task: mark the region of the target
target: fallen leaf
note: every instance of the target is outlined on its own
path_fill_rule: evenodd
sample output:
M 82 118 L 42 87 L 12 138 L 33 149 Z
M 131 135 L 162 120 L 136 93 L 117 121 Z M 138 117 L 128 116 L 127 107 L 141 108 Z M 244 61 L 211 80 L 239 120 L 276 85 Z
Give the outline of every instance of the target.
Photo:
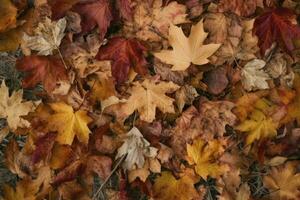
M 38 101 L 34 102 L 30 101 L 24 101 L 23 98 L 23 90 L 15 91 L 10 95 L 9 96 L 9 91 L 5 83 L 5 81 L 2 81 L 0 89 L 1 96 L 0 97 L 0 118 L 5 118 L 7 121 L 8 127 L 13 131 L 14 131 L 19 127 L 23 128 L 28 127 L 29 127 L 30 123 L 26 120 L 20 117 L 26 116 L 29 112 L 33 112 L 40 102 Z
M 242 82 L 243 86 L 246 90 L 250 91 L 254 89 L 268 89 L 269 87 L 268 83 L 267 82 L 270 78 L 269 76 L 263 69 L 266 64 L 263 60 L 255 59 L 246 64 L 243 68 L 241 72 L 242 78 Z
M 120 158 L 126 155 L 126 159 L 124 161 L 123 165 L 124 169 L 130 170 L 135 169 L 135 165 L 136 165 L 138 169 L 143 167 L 145 162 L 145 157 L 154 158 L 157 154 L 157 149 L 153 147 L 151 147 L 149 142 L 147 141 L 136 127 L 134 127 L 125 135 L 127 136 L 122 146 L 118 149 L 118 154 L 117 152 L 116 158 Z
M 102 156 L 92 155 L 93 156 L 89 156 L 86 165 L 87 165 L 86 170 L 87 173 L 91 173 L 92 172 L 98 175 L 101 179 L 105 180 L 110 175 L 111 171 L 112 162 L 111 158 L 106 156 Z
M 277 8 L 266 12 L 257 18 L 255 19 L 253 33 L 256 34 L 259 40 L 258 45 L 259 45 L 261 54 L 264 56 L 267 49 L 269 49 L 274 42 L 276 42 L 286 51 L 290 54 L 295 48 L 294 43 L 293 45 L 293 40 L 300 38 L 300 28 L 297 24 L 293 24 L 291 20 L 295 17 L 293 11 L 286 8 Z
M 78 0 L 50 0 L 52 1 L 48 1 L 48 3 L 51 7 L 52 14 L 52 18 L 55 20 L 57 20 L 65 16 L 66 12 L 72 8 L 73 6 L 74 5 L 80 1 Z
M 31 88 L 35 86 L 39 83 L 42 83 L 46 91 L 50 93 L 55 89 L 56 85 L 56 83 L 60 80 L 67 80 L 66 70 L 61 60 L 54 57 L 50 57 L 31 55 L 33 56 L 27 56 L 22 58 L 18 60 L 17 61 L 16 65 L 18 70 L 25 72 L 29 72 L 29 73 L 25 78 L 23 81 L 23 87 L 26 88 Z
M 197 199 L 198 195 L 197 191 L 194 187 L 194 185 L 196 181 L 194 177 L 190 174 L 183 175 L 182 177 L 177 180 L 172 174 L 171 172 L 165 171 L 164 173 L 163 171 L 161 176 L 155 179 L 155 182 L 153 186 L 154 198 L 160 200 L 169 200 L 173 199 L 180 200 L 188 200 Z
M 264 138 L 269 138 L 274 137 L 278 134 L 276 129 L 278 125 L 278 122 L 274 121 L 271 117 L 265 115 L 262 109 L 260 109 L 257 105 L 262 104 L 267 104 L 262 101 L 264 100 L 259 100 L 261 101 L 256 102 L 256 108 L 251 113 L 248 119 L 244 121 L 236 127 L 236 130 L 238 130 L 242 132 L 247 132 L 246 144 L 248 145 L 253 143 L 256 139 L 257 140 Z M 263 107 L 267 107 L 269 105 L 267 105 Z
M 38 55 L 52 55 L 54 50 L 58 50 L 61 42 L 64 36 L 65 36 L 64 32 L 66 27 L 66 23 L 67 23 L 65 18 L 63 18 L 56 22 L 52 22 L 49 18 L 46 18 L 43 22 L 38 24 L 38 26 L 34 31 L 33 36 L 30 36 L 25 33 L 24 32 L 23 39 L 23 43 L 24 47 L 34 50 L 38 52 Z
M 202 45 L 208 34 L 208 33 L 204 32 L 203 25 L 203 21 L 199 21 L 195 26 L 192 26 L 191 31 L 189 38 L 186 37 L 181 29 L 173 25 L 170 25 L 168 41 L 173 48 L 173 50 L 163 50 L 160 52 L 154 54 L 154 56 L 158 58 L 165 63 L 173 65 L 172 70 L 176 71 L 185 70 L 189 67 L 191 63 L 198 65 L 203 65 L 209 62 L 207 58 L 211 56 L 222 44 L 214 44 Z
M 58 131 L 58 136 L 57 134 L 56 140 L 61 144 L 66 144 L 71 145 L 74 139 L 75 135 L 76 135 L 78 140 L 83 143 L 87 145 L 89 138 L 89 133 L 91 132 L 88 127 L 87 124 L 91 122 L 92 120 L 87 114 L 87 112 L 82 110 L 74 111 L 72 107 L 62 102 L 57 102 L 59 103 L 51 103 L 50 106 L 55 112 L 55 114 L 51 115 L 48 120 L 49 121 L 48 128 L 54 131 Z
M 207 73 L 203 81 L 203 82 L 207 84 L 208 88 L 208 92 L 212 93 L 213 95 L 217 95 L 223 92 L 224 90 L 227 86 L 229 82 L 226 74 L 227 72 L 225 67 L 219 67 L 216 69 L 214 69 L 208 72 Z
M 224 152 L 224 149 L 221 143 L 217 140 L 210 141 L 207 143 L 200 139 L 196 139 L 198 140 L 194 140 L 192 145 L 188 144 L 187 143 L 187 148 L 188 160 L 190 164 L 195 164 L 195 169 L 196 173 L 206 180 L 208 176 L 215 178 L 219 177 L 221 175 L 225 172 L 228 171 L 228 167 L 224 164 L 221 164 L 216 161 L 220 155 Z
M 101 47 L 96 57 L 99 60 L 112 60 L 113 64 L 112 65 L 112 74 L 118 83 L 122 83 L 126 81 L 128 77 L 131 66 L 138 74 L 145 75 L 147 72 L 147 62 L 144 56 L 144 52 L 146 52 L 146 48 L 139 41 L 135 39 L 127 39 L 120 37 L 114 37 L 109 41 L 108 45 Z
M 147 79 L 141 83 L 137 82 L 132 83 L 135 85 L 132 88 L 131 95 L 127 101 L 121 105 L 121 107 L 118 113 L 123 115 L 128 116 L 138 109 L 140 115 L 140 119 L 148 122 L 152 122 L 155 118 L 156 111 L 156 107 L 164 113 L 173 113 L 175 112 L 173 104 L 173 99 L 165 95 L 165 93 L 171 93 L 177 90 L 180 87 L 171 82 L 160 82 L 156 83 Z
M 186 85 L 180 88 L 180 89 L 176 91 L 175 96 L 176 101 L 177 105 L 178 108 L 181 113 L 185 105 L 191 105 L 196 97 L 198 96 L 198 94 L 195 88 L 189 85 Z
M 97 25 L 99 29 L 100 39 L 101 40 L 103 40 L 112 19 L 112 15 L 109 1 L 107 0 L 97 0 L 95 1 L 78 3 L 72 7 L 72 10 L 80 14 L 82 18 L 81 24 L 83 33 L 86 33 L 90 31 Z
M 133 13 L 134 15 L 133 10 L 132 1 L 130 0 L 118 0 L 117 2 L 117 6 L 120 12 L 120 15 L 125 19 L 128 21 L 131 21 L 133 18 Z
M 295 166 L 291 163 L 287 163 L 287 164 L 277 167 L 272 167 L 269 175 L 265 176 L 263 180 L 265 186 L 272 191 L 273 191 L 270 195 L 272 199 L 292 199 L 294 200 L 299 199 L 300 195 L 299 189 L 300 185 L 300 174 L 296 172 L 296 170 Z

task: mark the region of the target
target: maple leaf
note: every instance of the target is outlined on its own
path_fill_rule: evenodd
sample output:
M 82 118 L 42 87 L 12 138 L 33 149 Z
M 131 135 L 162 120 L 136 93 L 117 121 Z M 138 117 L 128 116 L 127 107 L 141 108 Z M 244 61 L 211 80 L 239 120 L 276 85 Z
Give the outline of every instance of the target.
M 256 101 L 255 108 L 257 108 L 253 110 L 249 117 L 251 119 L 248 119 L 243 122 L 236 127 L 236 130 L 238 130 L 242 132 L 247 132 L 246 144 L 248 145 L 253 143 L 254 141 L 262 138 L 271 137 L 275 137 L 277 133 L 276 129 L 278 125 L 278 123 L 271 118 L 273 117 L 269 117 L 265 115 L 263 111 L 265 108 L 266 110 L 269 105 L 263 100 L 259 100 L 257 103 Z M 261 105 L 263 106 L 258 106 Z
M 172 82 L 160 82 L 156 83 L 153 81 L 146 79 L 142 83 L 136 82 L 132 83 L 135 85 L 132 87 L 131 94 L 132 94 L 126 102 L 122 104 L 120 109 L 117 114 L 127 116 L 131 115 L 137 109 L 140 115 L 140 119 L 147 122 L 151 122 L 155 119 L 156 107 L 164 113 L 168 112 L 169 113 L 173 113 L 175 112 L 173 104 L 173 99 L 165 95 L 165 93 L 171 93 L 177 90 L 180 87 Z
M 83 33 L 86 33 L 90 31 L 97 25 L 99 29 L 100 37 L 101 41 L 103 39 L 106 33 L 112 19 L 112 16 L 109 1 L 107 0 L 95 0 L 97 1 L 78 3 L 73 6 L 72 10 L 80 14 L 82 18 L 81 24 Z
M 51 130 L 56 131 L 58 131 L 58 136 L 57 134 L 56 140 L 61 144 L 66 144 L 71 145 L 74 139 L 75 135 L 77 136 L 77 139 L 85 144 L 87 144 L 89 139 L 89 133 L 91 132 L 88 127 L 87 124 L 91 122 L 93 120 L 88 116 L 86 111 L 79 110 L 74 112 L 73 108 L 70 106 L 62 102 L 57 102 L 59 103 L 54 103 L 50 104 L 51 108 L 56 112 L 48 118 L 49 122 L 48 126 Z
M 117 152 L 116 158 L 119 158 L 125 155 L 126 155 L 126 158 L 123 164 L 124 169 L 131 170 L 135 168 L 135 163 L 139 169 L 143 167 L 145 162 L 145 158 L 143 157 L 147 157 L 154 158 L 157 154 L 157 149 L 153 147 L 151 147 L 149 142 L 147 141 L 136 127 L 134 127 L 125 135 L 127 136 L 122 146 L 118 149 L 118 154 Z
M 204 32 L 203 26 L 203 22 L 202 20 L 191 28 L 191 32 L 189 38 L 186 37 L 183 32 L 180 28 L 173 25 L 170 26 L 168 39 L 170 44 L 173 48 L 173 50 L 163 50 L 160 52 L 154 54 L 154 56 L 158 58 L 165 63 L 173 65 L 172 70 L 176 71 L 185 70 L 189 67 L 191 63 L 198 65 L 202 65 L 208 63 L 209 61 L 207 58 L 211 56 L 215 51 L 217 51 L 221 44 L 214 44 L 202 45 L 208 34 L 208 33 Z
M 255 59 L 246 64 L 243 68 L 241 72 L 242 78 L 242 82 L 243 86 L 246 90 L 250 91 L 254 89 L 268 89 L 269 87 L 268 83 L 267 82 L 270 78 L 268 74 L 267 73 L 263 71 L 263 69 L 266 64 L 263 60 Z
M 0 118 L 5 118 L 7 121 L 9 128 L 13 131 L 14 131 L 19 127 L 29 127 L 30 123 L 26 120 L 21 118 L 21 116 L 25 116 L 30 112 L 34 111 L 37 106 L 40 102 L 39 101 L 35 102 L 29 101 L 23 101 L 23 90 L 20 90 L 16 92 L 13 92 L 11 96 L 9 96 L 9 91 L 4 81 L 2 81 L 0 89 Z
M 195 177 L 190 173 L 183 174 L 183 176 L 177 180 L 172 174 L 173 173 L 169 172 L 165 171 L 166 172 L 162 172 L 162 174 L 160 177 L 156 178 L 153 187 L 154 198 L 160 200 L 169 200 L 173 199 L 180 200 L 188 200 L 197 199 L 198 195 L 197 191 L 194 187 L 194 185 L 197 181 Z
M 259 40 L 258 44 L 260 47 L 261 55 L 265 55 L 266 50 L 270 48 L 273 42 L 277 42 L 282 47 L 290 54 L 295 48 L 294 43 L 293 45 L 293 40 L 300 38 L 300 28 L 297 24 L 292 24 L 291 20 L 295 17 L 294 12 L 286 8 L 277 8 L 263 14 L 255 19 L 253 33 L 257 35 Z
M 108 45 L 101 47 L 96 57 L 99 60 L 112 60 L 113 64 L 112 65 L 112 74 L 118 83 L 122 83 L 127 80 L 131 66 L 138 74 L 145 75 L 147 72 L 147 62 L 143 54 L 147 50 L 138 40 L 132 39 L 127 39 L 120 37 L 114 37 L 109 41 Z
M 279 167 L 272 167 L 271 172 L 270 170 L 270 175 L 264 177 L 263 181 L 265 186 L 273 192 L 270 194 L 272 199 L 285 199 L 294 200 L 299 199 L 300 195 L 299 189 L 300 185 L 300 173 L 296 173 L 296 168 L 294 164 L 289 162 L 284 165 Z
M 198 140 L 194 140 L 192 145 L 188 144 L 187 143 L 187 148 L 188 160 L 190 164 L 195 164 L 195 169 L 196 173 L 206 180 L 208 176 L 210 176 L 214 178 L 216 178 L 221 175 L 228 170 L 227 166 L 223 164 L 220 164 L 215 161 L 224 151 L 224 149 L 222 145 L 218 140 L 214 140 L 210 141 L 207 144 L 204 140 L 200 139 L 196 139 Z
M 17 9 L 14 5 L 10 0 L 1 0 L 0 3 L 0 32 L 2 32 L 8 30 L 8 29 L 13 27 L 16 25 Z
M 38 51 L 38 55 L 52 55 L 54 50 L 58 49 L 63 38 L 65 34 L 64 33 L 66 26 L 67 23 L 65 18 L 63 18 L 56 22 L 52 22 L 49 18 L 47 18 L 42 22 L 44 23 L 39 23 L 37 28 L 34 31 L 34 32 L 33 36 L 29 36 L 25 33 L 23 37 L 24 46 L 33 50 Z
M 61 59 L 60 59 L 53 57 L 37 56 L 33 55 L 31 56 L 27 56 L 22 58 L 18 60 L 17 61 L 16 65 L 18 70 L 25 72 L 29 72 L 29 76 L 28 74 L 23 81 L 23 87 L 26 88 L 31 88 L 35 86 L 39 83 L 42 83 L 46 91 L 49 92 L 53 91 L 56 86 L 56 83 L 60 80 L 66 80 L 67 78 L 66 71 Z

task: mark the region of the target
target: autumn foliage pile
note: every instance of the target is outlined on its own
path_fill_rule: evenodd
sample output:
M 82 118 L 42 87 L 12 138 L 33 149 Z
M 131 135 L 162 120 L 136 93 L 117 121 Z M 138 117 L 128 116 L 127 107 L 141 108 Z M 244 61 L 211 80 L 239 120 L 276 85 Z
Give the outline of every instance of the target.
M 300 25 L 300 0 L 93 0 L 0 0 L 0 85 L 0 196 L 5 200 L 86 200 L 90 199 L 121 200 L 280 200 L 300 200 Z

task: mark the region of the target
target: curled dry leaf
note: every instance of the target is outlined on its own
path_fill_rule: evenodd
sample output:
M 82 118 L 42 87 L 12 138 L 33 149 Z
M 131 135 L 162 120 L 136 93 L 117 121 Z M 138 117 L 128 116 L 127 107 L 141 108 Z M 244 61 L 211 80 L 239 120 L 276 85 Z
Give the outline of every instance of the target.
M 255 11 L 257 6 L 264 7 L 263 0 L 221 0 L 219 4 L 218 5 L 218 11 L 223 12 L 228 12 L 226 11 L 232 12 L 240 16 L 242 16 L 246 17 L 252 15 Z
M 16 24 L 17 13 L 17 9 L 14 5 L 10 0 L 1 0 L 0 3 L 0 32 L 3 32 L 15 26 Z

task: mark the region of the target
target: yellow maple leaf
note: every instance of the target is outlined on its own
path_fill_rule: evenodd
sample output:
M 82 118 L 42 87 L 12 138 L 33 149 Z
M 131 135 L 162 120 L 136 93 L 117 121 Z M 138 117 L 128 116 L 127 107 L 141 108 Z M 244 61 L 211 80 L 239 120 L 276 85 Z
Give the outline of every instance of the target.
M 202 178 L 207 179 L 207 176 L 211 176 L 211 177 L 215 178 L 222 174 L 228 170 L 228 166 L 224 164 L 219 164 L 217 161 L 218 157 L 224 152 L 224 149 L 221 143 L 217 140 L 213 140 L 209 142 L 208 143 L 201 139 L 198 139 L 194 141 L 192 145 L 188 144 L 187 143 L 187 148 L 188 160 L 190 164 L 195 164 L 195 169 L 196 173 L 202 177 Z
M 160 52 L 154 54 L 154 56 L 158 58 L 165 63 L 173 65 L 172 70 L 177 71 L 185 70 L 189 67 L 191 63 L 198 65 L 202 65 L 208 63 L 209 61 L 207 58 L 211 56 L 215 52 L 217 51 L 221 44 L 212 44 L 202 45 L 208 34 L 208 33 L 204 32 L 203 25 L 203 19 L 191 28 L 191 32 L 188 39 L 184 34 L 181 28 L 177 27 L 178 26 L 171 25 L 169 29 L 169 35 L 168 39 L 170 44 L 173 48 L 173 50 L 163 50 Z
M 75 135 L 76 135 L 79 141 L 85 143 L 83 144 L 87 144 L 89 139 L 89 133 L 91 132 L 88 127 L 87 124 L 91 122 L 93 120 L 88 116 L 86 111 L 79 110 L 74 112 L 73 108 L 70 106 L 62 102 L 57 102 L 59 103 L 54 103 L 50 104 L 50 106 L 56 113 L 50 116 L 49 119 L 49 128 L 54 131 L 58 131 L 58 135 L 56 139 L 60 144 L 66 144 L 71 145 L 74 139 Z
M 274 121 L 271 117 L 266 116 L 263 110 L 268 109 L 268 105 L 266 105 L 266 101 L 262 99 L 255 104 L 255 108 L 250 115 L 249 118 L 237 126 L 236 125 L 236 130 L 243 132 L 247 132 L 246 144 L 248 145 L 253 143 L 256 140 L 263 138 L 271 137 L 275 137 L 277 133 L 277 131 L 278 123 Z
M 16 25 L 17 9 L 10 0 L 0 0 L 0 32 L 2 32 L 8 30 L 8 29 L 13 27 Z
M 300 199 L 300 190 L 299 192 L 300 184 L 300 173 L 296 173 L 296 169 L 295 165 L 292 164 L 294 163 L 288 163 L 284 165 L 279 167 L 273 167 L 269 175 L 264 177 L 263 181 L 265 186 L 270 190 L 271 199 L 279 199 L 283 200 L 285 199 L 292 200 L 296 200 Z
M 154 195 L 154 199 L 161 200 L 190 200 L 194 199 L 198 197 L 198 193 L 194 187 L 195 182 L 196 183 L 197 179 L 190 173 L 189 172 L 185 174 L 179 179 L 178 180 L 173 176 L 171 172 L 162 172 L 162 175 L 156 179 L 153 187 Z
M 118 112 L 122 113 L 123 115 L 128 116 L 136 110 L 138 110 L 141 119 L 147 122 L 151 122 L 155 119 L 156 107 L 164 113 L 173 113 L 175 112 L 173 104 L 174 99 L 171 98 L 165 95 L 165 93 L 171 93 L 177 90 L 180 87 L 172 82 L 162 82 L 156 83 L 146 78 L 142 83 L 136 82 L 132 88 L 132 94 L 125 104 L 123 104 Z

